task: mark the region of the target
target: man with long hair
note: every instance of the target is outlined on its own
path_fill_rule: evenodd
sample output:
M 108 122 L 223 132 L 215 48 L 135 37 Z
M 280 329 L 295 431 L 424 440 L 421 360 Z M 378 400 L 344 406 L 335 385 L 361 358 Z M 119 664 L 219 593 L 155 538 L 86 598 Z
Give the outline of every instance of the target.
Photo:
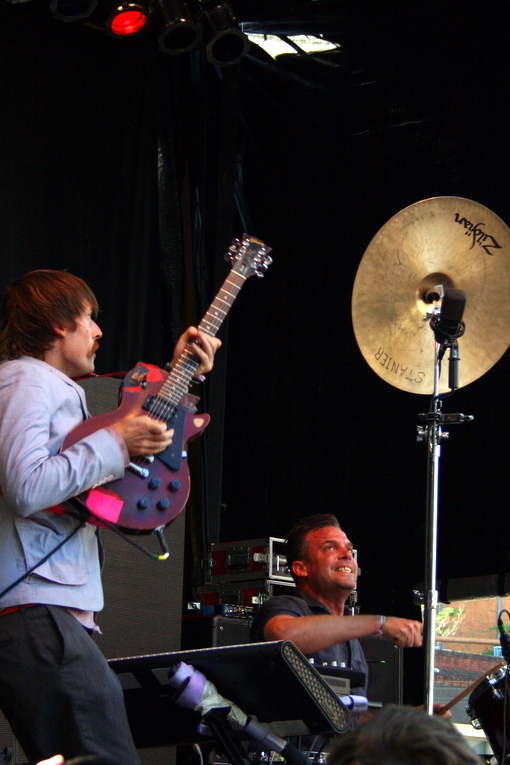
M 97 528 L 62 511 L 70 499 L 91 488 L 122 477 L 132 457 L 158 454 L 170 445 L 174 431 L 146 414 L 128 415 L 108 427 L 97 430 L 61 452 L 61 447 L 68 433 L 88 416 L 83 389 L 71 379 L 93 373 L 101 331 L 96 322 L 98 303 L 85 281 L 64 271 L 37 270 L 19 278 L 3 293 L 0 306 L 0 534 L 0 706 L 30 761 L 35 762 L 60 753 L 67 759 L 88 754 L 109 758 L 125 765 L 140 765 L 127 720 L 121 687 L 89 633 L 96 631 L 95 614 L 103 608 Z M 209 372 L 220 341 L 190 327 L 179 339 L 174 354 L 175 362 L 189 343 L 199 362 L 197 374 Z

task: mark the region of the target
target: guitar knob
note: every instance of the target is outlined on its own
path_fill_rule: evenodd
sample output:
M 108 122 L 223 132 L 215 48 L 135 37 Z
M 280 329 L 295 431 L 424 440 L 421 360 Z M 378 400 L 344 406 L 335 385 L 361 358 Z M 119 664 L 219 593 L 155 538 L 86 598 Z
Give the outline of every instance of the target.
M 149 505 L 149 501 L 147 498 L 143 497 L 138 500 L 137 504 L 137 508 L 140 510 L 146 510 Z
M 167 498 L 162 498 L 157 504 L 157 509 L 161 511 L 167 510 L 170 504 L 170 500 Z
M 161 485 L 162 481 L 158 478 L 154 478 L 149 482 L 148 487 L 149 489 L 154 490 L 158 489 Z
M 181 486 L 181 482 L 179 479 L 175 479 L 170 483 L 169 488 L 172 492 L 175 492 L 179 490 Z

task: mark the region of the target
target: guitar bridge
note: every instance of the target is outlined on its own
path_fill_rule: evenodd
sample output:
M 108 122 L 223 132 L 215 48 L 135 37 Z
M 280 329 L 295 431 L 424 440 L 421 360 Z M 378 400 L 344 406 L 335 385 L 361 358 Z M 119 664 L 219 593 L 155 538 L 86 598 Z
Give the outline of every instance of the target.
M 138 465 L 132 462 L 130 462 L 127 467 L 127 469 L 143 478 L 147 478 L 149 475 L 149 470 Z

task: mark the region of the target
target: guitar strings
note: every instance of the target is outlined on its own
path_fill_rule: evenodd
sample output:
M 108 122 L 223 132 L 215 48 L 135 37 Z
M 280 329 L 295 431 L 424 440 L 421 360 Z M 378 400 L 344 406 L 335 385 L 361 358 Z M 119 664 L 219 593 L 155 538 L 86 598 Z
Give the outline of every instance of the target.
M 189 390 L 189 385 L 200 362 L 192 350 L 190 341 L 181 355 L 148 408 L 148 415 L 168 424 L 173 420 L 177 412 L 180 402 Z M 231 307 L 245 280 L 241 276 L 239 284 L 232 282 L 229 275 L 199 325 L 198 330 L 214 337 Z M 134 458 L 133 462 L 140 467 L 147 460 L 144 456 Z M 227 283 L 232 290 L 227 289 Z

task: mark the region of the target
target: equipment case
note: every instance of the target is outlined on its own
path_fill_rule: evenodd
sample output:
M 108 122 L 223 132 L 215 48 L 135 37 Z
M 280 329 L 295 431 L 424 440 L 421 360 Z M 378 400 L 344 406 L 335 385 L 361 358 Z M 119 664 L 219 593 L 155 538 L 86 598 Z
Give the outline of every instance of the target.
M 292 577 L 287 568 L 283 539 L 272 537 L 248 540 L 210 545 L 209 559 L 205 561 L 206 575 L 206 584 L 265 579 L 292 582 Z

